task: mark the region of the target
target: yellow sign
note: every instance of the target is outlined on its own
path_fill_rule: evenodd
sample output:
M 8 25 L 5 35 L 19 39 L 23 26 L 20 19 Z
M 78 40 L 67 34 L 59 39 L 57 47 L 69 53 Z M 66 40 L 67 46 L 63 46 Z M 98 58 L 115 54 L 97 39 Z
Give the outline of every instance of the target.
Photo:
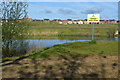
M 88 14 L 88 17 L 87 21 L 90 22 L 99 22 L 100 20 L 100 14 Z

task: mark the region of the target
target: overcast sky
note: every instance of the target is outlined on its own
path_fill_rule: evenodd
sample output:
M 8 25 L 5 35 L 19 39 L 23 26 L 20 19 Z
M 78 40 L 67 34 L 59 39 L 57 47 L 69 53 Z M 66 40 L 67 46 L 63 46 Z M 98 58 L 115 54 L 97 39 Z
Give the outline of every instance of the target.
M 118 3 L 116 2 L 29 2 L 28 13 L 29 18 L 38 19 L 52 19 L 50 20 L 55 19 L 75 19 L 73 20 L 78 19 L 87 19 L 87 14 L 100 14 L 102 20 L 103 19 L 118 19 Z

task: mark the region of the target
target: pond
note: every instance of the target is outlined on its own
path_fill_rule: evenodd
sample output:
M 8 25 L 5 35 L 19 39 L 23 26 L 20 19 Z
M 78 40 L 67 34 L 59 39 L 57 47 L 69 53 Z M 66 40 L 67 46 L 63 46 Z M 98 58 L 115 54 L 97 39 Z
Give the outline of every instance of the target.
M 68 40 L 64 39 L 66 40 L 53 39 L 31 39 L 29 40 L 24 40 L 27 41 L 29 44 L 29 46 L 33 46 L 38 49 L 39 47 L 39 49 L 42 48 L 50 47 L 56 45 L 61 44 L 75 42 L 79 42 L 90 41 L 92 40 Z
M 77 38 L 71 39 L 61 38 L 63 39 L 27 39 L 23 41 L 30 43 L 27 45 L 29 46 L 29 50 L 32 50 L 30 49 L 34 50 L 48 47 L 51 47 L 55 45 L 67 43 L 76 42 L 81 42 L 92 41 L 89 39 L 84 40 L 84 38 L 79 38 L 75 39 Z M 99 41 L 118 41 L 118 38 L 103 38 L 99 39 L 101 38 L 96 38 L 98 42 Z M 81 40 L 80 41 L 80 39 L 81 39 Z
M 70 38 L 72 37 L 69 38 L 64 37 L 60 38 L 51 38 L 45 39 L 47 38 L 32 39 L 21 39 L 12 41 L 13 43 L 8 51 L 8 49 L 2 49 L 6 52 L 4 52 L 5 58 L 7 56 L 8 58 L 9 55 L 12 56 L 16 56 L 23 55 L 27 53 L 29 51 L 35 50 L 48 47 L 51 47 L 55 45 L 67 43 L 76 42 L 80 42 L 91 41 L 91 38 L 76 37 Z M 118 38 L 99 38 L 95 37 L 95 40 L 100 41 L 118 41 Z M 8 53 L 9 51 L 9 54 Z

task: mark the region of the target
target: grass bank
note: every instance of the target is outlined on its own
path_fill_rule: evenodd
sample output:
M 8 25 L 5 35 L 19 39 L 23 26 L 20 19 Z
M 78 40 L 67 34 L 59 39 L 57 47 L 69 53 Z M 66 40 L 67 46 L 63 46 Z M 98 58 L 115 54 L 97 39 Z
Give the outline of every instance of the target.
M 46 48 L 43 52 L 39 53 L 39 50 L 35 52 L 37 54 L 33 56 L 30 57 L 35 58 L 36 58 L 45 57 L 43 58 L 48 57 L 56 57 L 61 55 L 66 56 L 88 56 L 92 55 L 105 56 L 105 55 L 108 56 L 106 55 L 111 56 L 117 56 L 118 54 L 118 42 L 110 41 L 95 41 L 91 42 L 79 42 L 69 43 L 58 45 L 52 46 L 54 47 Z

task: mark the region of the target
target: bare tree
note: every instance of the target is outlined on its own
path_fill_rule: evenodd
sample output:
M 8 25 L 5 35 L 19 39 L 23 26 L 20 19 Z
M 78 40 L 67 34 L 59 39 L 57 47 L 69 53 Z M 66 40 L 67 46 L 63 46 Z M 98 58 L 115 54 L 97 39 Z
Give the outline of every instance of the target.
M 3 56 L 7 55 L 8 57 L 8 55 L 13 56 L 14 53 L 15 55 L 15 49 L 14 51 L 13 47 L 16 48 L 21 45 L 17 42 L 15 41 L 18 41 L 14 39 L 18 38 L 19 35 L 26 31 L 27 31 L 27 27 L 26 22 L 23 21 L 24 18 L 27 18 L 27 10 L 28 4 L 24 2 L 2 2 L 1 6 L 2 4 L 2 42 L 3 42 L 2 46 L 2 50 Z M 16 43 L 20 45 L 18 45 L 14 44 Z M 22 43 L 23 45 L 23 42 Z
M 20 19 L 28 17 L 27 16 L 27 11 L 26 10 L 28 5 L 26 3 L 20 2 L 2 2 L 2 9 L 3 7 L 2 12 L 3 16 L 1 17 L 4 19 Z

